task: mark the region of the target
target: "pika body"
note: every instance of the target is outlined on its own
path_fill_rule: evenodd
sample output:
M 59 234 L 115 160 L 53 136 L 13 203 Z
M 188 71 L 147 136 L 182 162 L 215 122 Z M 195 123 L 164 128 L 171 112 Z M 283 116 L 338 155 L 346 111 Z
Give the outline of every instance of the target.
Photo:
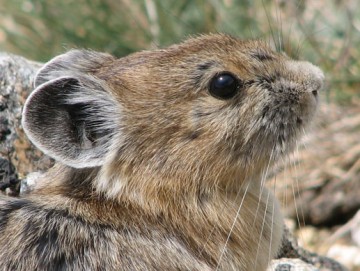
M 139 52 L 118 59 L 108 54 L 85 50 L 72 50 L 51 60 L 40 69 L 34 81 L 35 89 L 28 98 L 23 109 L 22 125 L 29 139 L 43 152 L 56 160 L 56 165 L 42 177 L 35 191 L 21 198 L 1 198 L 0 213 L 0 270 L 122 270 L 126 271 L 149 270 L 230 270 L 258 271 L 265 270 L 269 262 L 277 253 L 281 242 L 283 222 L 278 203 L 270 191 L 264 187 L 264 176 L 271 165 L 292 150 L 303 131 L 313 118 L 318 102 L 318 93 L 322 87 L 324 76 L 321 70 L 308 62 L 296 61 L 281 53 L 273 51 L 266 43 L 258 40 L 241 40 L 225 34 L 210 34 L 191 38 L 179 44 L 163 49 Z

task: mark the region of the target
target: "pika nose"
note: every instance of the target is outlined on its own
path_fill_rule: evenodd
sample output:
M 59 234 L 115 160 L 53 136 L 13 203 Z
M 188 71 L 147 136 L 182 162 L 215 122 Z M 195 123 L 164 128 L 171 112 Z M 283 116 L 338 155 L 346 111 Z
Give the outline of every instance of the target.
M 289 65 L 289 69 L 295 74 L 296 74 L 299 81 L 304 86 L 304 90 L 307 92 L 311 92 L 315 97 L 319 94 L 317 93 L 322 90 L 324 82 L 325 77 L 324 74 L 321 69 L 311 63 L 304 61 L 294 61 Z
M 311 86 L 310 91 L 312 88 L 312 93 L 316 96 L 318 92 L 322 90 L 324 83 L 325 76 L 321 69 L 311 63 L 305 62 L 305 67 L 307 68 L 309 75 L 310 78 L 311 76 L 310 82 Z

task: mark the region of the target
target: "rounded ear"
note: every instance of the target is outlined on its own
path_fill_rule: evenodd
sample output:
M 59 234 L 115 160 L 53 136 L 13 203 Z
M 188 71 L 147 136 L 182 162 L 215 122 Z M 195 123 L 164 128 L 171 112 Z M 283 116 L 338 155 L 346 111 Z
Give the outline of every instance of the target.
M 35 77 L 34 84 L 35 88 L 42 84 L 54 79 L 65 76 L 71 76 L 75 74 L 81 73 L 85 74 L 89 73 L 93 73 L 96 69 L 100 68 L 105 63 L 113 61 L 114 57 L 108 54 L 87 50 L 71 50 L 66 53 L 55 57 L 43 66 L 38 72 Z
M 115 133 L 119 133 L 119 128 L 120 108 L 118 104 L 107 90 L 107 85 L 97 78 L 83 73 L 79 71 L 72 76 L 68 76 L 58 77 L 40 84 L 33 92 L 26 101 L 23 111 L 22 125 L 26 133 L 32 142 L 47 155 L 71 167 L 79 168 L 99 166 L 103 164 L 105 157 L 108 152 Z M 51 71 L 45 67 L 40 72 L 40 77 L 44 72 L 51 75 Z

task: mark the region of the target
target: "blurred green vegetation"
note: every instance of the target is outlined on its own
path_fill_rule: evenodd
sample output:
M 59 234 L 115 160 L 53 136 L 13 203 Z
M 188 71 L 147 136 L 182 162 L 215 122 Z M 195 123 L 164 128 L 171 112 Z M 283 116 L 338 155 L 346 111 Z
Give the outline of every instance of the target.
M 242 38 L 263 38 L 276 45 L 278 50 L 284 51 L 292 57 L 309 60 L 323 69 L 328 79 L 329 95 L 340 102 L 347 102 L 360 97 L 360 4 L 358 0 L 321 0 L 317 1 L 303 0 L 299 1 L 273 0 L 207 0 L 96 0 L 0 0 L 0 50 L 11 52 L 39 61 L 46 61 L 52 57 L 71 48 L 88 48 L 111 53 L 117 56 L 122 56 L 135 51 L 157 47 L 162 47 L 179 41 L 190 35 L 212 32 L 226 32 Z

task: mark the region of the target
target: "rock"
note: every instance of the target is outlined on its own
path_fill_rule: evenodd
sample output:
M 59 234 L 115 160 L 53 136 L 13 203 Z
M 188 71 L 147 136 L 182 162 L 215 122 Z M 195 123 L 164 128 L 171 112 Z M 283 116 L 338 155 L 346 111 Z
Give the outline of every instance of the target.
M 349 235 L 351 240 L 356 246 L 360 247 L 360 209 L 353 218 L 348 221 L 348 222 L 337 229 L 327 241 L 329 243 L 333 243 L 339 239 L 341 238 Z
M 346 268 L 336 261 L 330 258 L 318 255 L 318 254 L 308 251 L 303 248 L 299 246 L 297 241 L 293 234 L 289 231 L 287 227 L 285 227 L 282 244 L 282 246 L 277 257 L 278 259 L 277 263 L 281 263 L 283 260 L 285 264 L 288 262 L 288 259 L 299 259 L 317 269 L 314 270 L 325 271 L 346 271 Z M 301 265 L 298 269 L 294 270 L 303 270 Z
M 34 75 L 41 66 L 41 64 L 27 60 L 21 57 L 5 53 L 0 53 L 0 190 L 6 192 L 6 194 L 15 195 L 19 193 L 20 186 L 19 181 L 30 172 L 47 170 L 53 163 L 51 159 L 45 156 L 30 143 L 24 134 L 21 125 L 21 117 L 22 107 L 27 97 L 33 88 L 33 83 Z
M 360 248 L 356 246 L 350 246 L 337 244 L 332 246 L 329 250 L 327 254 L 327 256 L 335 259 L 338 261 L 342 262 L 346 267 L 352 270 L 360 270 Z
M 340 227 L 338 227 L 336 231 L 326 238 L 324 238 L 320 248 L 321 248 L 321 251 L 329 257 L 333 258 L 341 263 L 351 270 L 360 270 L 360 246 L 359 242 L 360 236 L 360 211 L 358 211 L 356 215 L 345 224 Z
M 20 180 L 19 180 L 16 172 L 14 166 L 10 163 L 8 159 L 1 157 L 0 158 L 0 190 L 6 192 L 4 193 L 10 196 L 14 196 L 18 193 L 16 191 L 20 190 L 19 189 Z
M 315 271 L 319 271 L 319 269 L 312 265 L 308 264 L 303 261 L 299 259 L 289 259 L 283 258 L 285 259 L 277 260 L 273 260 L 267 270 L 268 271 Z
M 360 248 L 360 209 L 351 221 L 350 232 L 351 230 L 351 237 L 354 243 Z M 360 259 L 360 255 L 359 253 L 359 257 Z
M 20 195 L 24 195 L 29 193 L 34 190 L 37 182 L 43 174 L 39 172 L 32 172 L 34 173 L 29 173 L 22 181 L 21 179 L 20 190 Z

